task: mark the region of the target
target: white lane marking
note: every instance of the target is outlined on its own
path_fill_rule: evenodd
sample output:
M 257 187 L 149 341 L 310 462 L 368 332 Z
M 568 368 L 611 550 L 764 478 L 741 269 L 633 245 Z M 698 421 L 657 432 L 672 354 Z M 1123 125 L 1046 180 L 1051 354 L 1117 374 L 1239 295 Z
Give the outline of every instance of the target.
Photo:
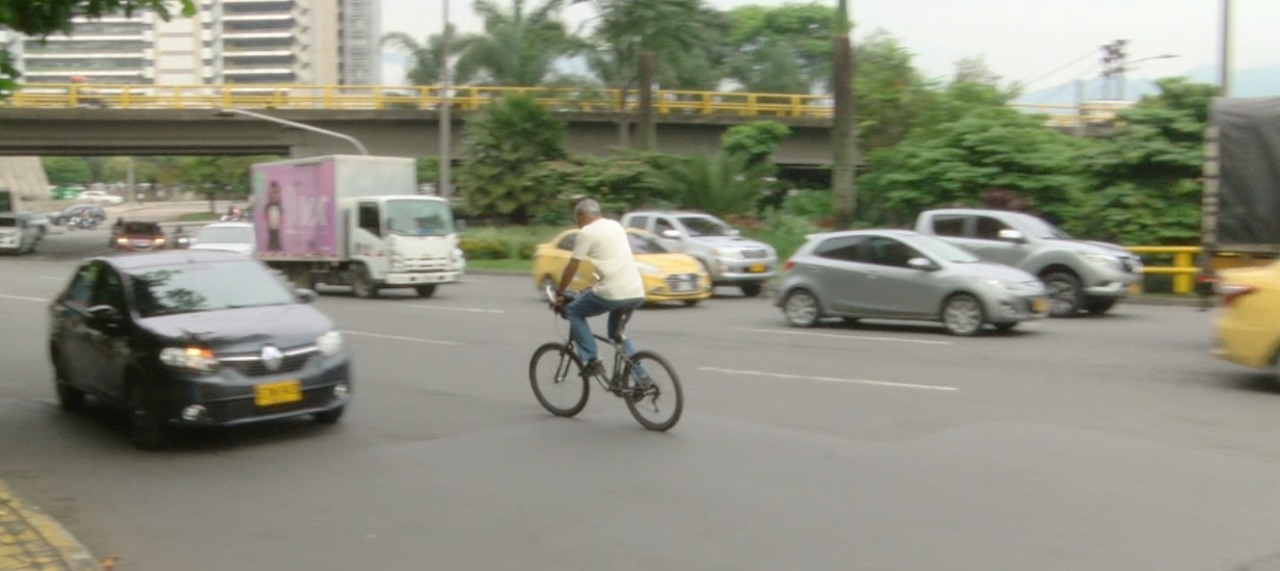
M 47 302 L 51 300 L 43 298 L 32 297 L 0 294 L 0 298 L 24 301 L 41 302 Z
M 824 382 L 859 384 L 900 388 L 941 391 L 960 391 L 958 387 L 904 383 L 869 380 L 800 375 L 742 370 L 726 369 L 711 367 L 701 367 L 697 370 L 734 375 L 757 376 L 782 379 L 797 380 L 806 380 Z
M 453 307 L 430 305 L 410 305 L 411 308 L 422 309 L 440 310 L 479 313 L 486 313 L 503 314 L 507 311 L 502 310 L 475 308 Z
M 887 337 L 857 336 L 809 332 L 768 329 L 739 328 L 738 330 L 761 333 L 791 335 L 823 337 L 841 339 L 875 341 L 909 343 L 935 345 L 951 345 L 952 341 L 922 340 Z
M 381 339 L 421 343 L 426 344 L 453 346 L 463 345 L 462 343 L 450 341 L 401 336 L 346 330 L 340 332 L 346 335 L 360 336 Z

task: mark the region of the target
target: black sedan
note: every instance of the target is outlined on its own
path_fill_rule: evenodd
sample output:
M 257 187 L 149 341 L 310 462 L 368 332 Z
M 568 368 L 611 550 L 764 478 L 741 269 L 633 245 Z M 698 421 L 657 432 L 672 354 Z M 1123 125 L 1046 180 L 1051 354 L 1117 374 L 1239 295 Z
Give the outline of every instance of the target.
M 130 438 L 140 448 L 159 448 L 168 443 L 175 425 L 230 425 L 311 414 L 321 423 L 336 423 L 353 397 L 349 357 L 333 321 L 308 304 L 316 294 L 307 290 L 292 291 L 262 263 L 233 252 L 180 250 L 91 259 L 80 265 L 66 290 L 51 303 L 50 350 L 58 399 L 64 410 L 75 411 L 85 406 L 87 394 L 99 402 L 128 411 Z
M 54 225 L 64 225 L 72 219 L 79 215 L 86 216 L 100 222 L 106 221 L 107 215 L 105 211 L 99 206 L 88 204 L 76 204 L 59 211 L 49 214 L 47 217 L 50 223 Z

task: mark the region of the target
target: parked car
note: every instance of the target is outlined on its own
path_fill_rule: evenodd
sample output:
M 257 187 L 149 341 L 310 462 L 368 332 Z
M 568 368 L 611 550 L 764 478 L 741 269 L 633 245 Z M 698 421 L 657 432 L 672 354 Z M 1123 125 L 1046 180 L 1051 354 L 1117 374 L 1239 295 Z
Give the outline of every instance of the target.
M 51 224 L 60 226 L 65 224 L 73 218 L 83 215 L 95 219 L 99 222 L 105 221 L 107 217 L 106 213 L 100 206 L 89 204 L 75 204 L 46 216 Z
M 1078 240 L 1040 218 L 1017 212 L 979 209 L 941 209 L 921 212 L 915 229 L 966 249 L 984 259 L 1014 266 L 1040 277 L 1049 287 L 1052 297 L 1050 314 L 1055 317 L 1071 317 L 1083 310 L 1093 314 L 1104 314 L 1128 294 L 1140 291 L 1144 265 L 1140 257 L 1115 244 Z
M 697 260 L 685 254 L 670 252 L 650 233 L 629 228 L 628 236 L 633 254 L 642 275 L 646 303 L 681 301 L 690 306 L 712 296 L 712 287 L 709 275 L 705 272 Z M 538 246 L 534 254 L 533 281 L 540 290 L 548 285 L 557 286 L 561 276 L 570 259 L 579 230 L 567 230 L 548 242 Z M 594 282 L 590 277 L 594 269 L 588 260 L 580 264 L 578 272 L 571 284 L 572 289 L 583 290 Z
M 1212 353 L 1217 357 L 1252 368 L 1267 369 L 1280 376 L 1280 313 L 1280 262 L 1261 267 L 1226 269 L 1220 271 L 1216 288 L 1221 300 L 1222 311 L 1215 324 L 1215 346 Z
M 1044 317 L 1048 309 L 1047 288 L 1038 278 L 1022 270 L 982 260 L 968 252 L 932 237 L 905 230 L 857 230 L 813 235 L 786 263 L 776 302 L 792 326 L 812 326 L 824 317 L 840 317 L 850 322 L 871 318 L 941 321 L 950 333 L 963 336 L 978 335 L 987 323 L 1002 331 L 1011 329 L 1023 321 Z
M 93 190 L 87 190 L 79 194 L 78 200 L 82 202 L 86 202 L 99 205 L 118 205 L 123 204 L 124 198 L 117 195 L 110 194 L 105 191 Z
M 655 210 L 640 210 L 625 214 L 621 221 L 624 226 L 649 231 L 670 251 L 686 253 L 699 260 L 715 285 L 737 286 L 746 296 L 758 296 L 763 290 L 764 284 L 776 275 L 777 257 L 775 250 L 767 244 L 741 237 L 738 231 L 714 216 L 699 212 Z
M 48 234 L 49 228 L 49 222 L 46 216 L 33 212 L 25 211 L 15 213 L 20 217 L 26 220 L 28 225 L 36 229 L 38 237 L 37 241 L 41 240 Z
M 255 244 L 256 240 L 253 223 L 244 222 L 224 222 L 209 224 L 200 229 L 193 238 L 189 247 L 193 249 L 204 249 L 232 251 L 251 256 L 255 251 Z
M 59 403 L 67 412 L 85 408 L 87 394 L 102 404 L 127 410 L 130 440 L 143 449 L 167 445 L 175 426 L 225 426 L 311 414 L 322 423 L 337 422 L 352 399 L 350 359 L 333 321 L 308 303 L 316 296 L 308 290 L 289 290 L 263 263 L 232 252 L 203 251 L 165 252 L 91 259 L 78 266 L 68 286 L 50 305 L 49 348 Z
M 168 241 L 160 224 L 155 222 L 133 222 L 123 222 L 113 227 L 112 244 L 116 251 L 147 251 L 163 249 Z
M 0 252 L 11 254 L 25 254 L 34 252 L 42 235 L 39 228 L 30 222 L 28 218 L 21 213 L 0 213 Z

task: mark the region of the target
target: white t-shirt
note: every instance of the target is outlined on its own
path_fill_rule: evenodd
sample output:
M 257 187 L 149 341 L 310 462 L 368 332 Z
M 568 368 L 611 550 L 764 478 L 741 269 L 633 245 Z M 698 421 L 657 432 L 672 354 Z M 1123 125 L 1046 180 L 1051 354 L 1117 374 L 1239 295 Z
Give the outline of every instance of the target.
M 572 255 L 573 259 L 590 261 L 601 278 L 594 287 L 595 293 L 604 299 L 615 300 L 637 299 L 645 297 L 643 283 L 632 253 L 626 231 L 617 221 L 601 218 L 583 227 L 579 232 Z

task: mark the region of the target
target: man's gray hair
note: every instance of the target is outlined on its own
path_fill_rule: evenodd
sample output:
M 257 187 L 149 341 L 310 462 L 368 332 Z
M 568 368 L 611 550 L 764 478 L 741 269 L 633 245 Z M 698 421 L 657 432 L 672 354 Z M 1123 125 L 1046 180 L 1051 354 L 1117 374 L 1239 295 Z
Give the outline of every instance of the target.
M 576 205 L 574 211 L 576 215 L 586 215 L 590 217 L 601 217 L 601 208 L 598 202 L 593 199 L 587 198 L 579 201 Z

